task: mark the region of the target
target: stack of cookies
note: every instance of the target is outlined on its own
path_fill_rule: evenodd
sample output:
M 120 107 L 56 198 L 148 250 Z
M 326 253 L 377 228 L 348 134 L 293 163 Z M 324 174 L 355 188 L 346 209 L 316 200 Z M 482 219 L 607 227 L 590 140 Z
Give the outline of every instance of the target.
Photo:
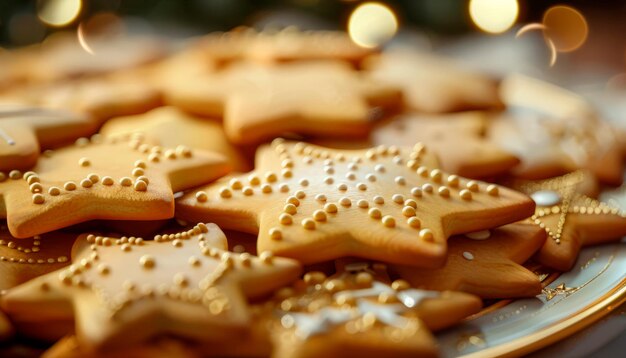
M 72 36 L 59 36 L 44 46 L 16 50 L 2 55 L 13 70 L 0 84 L 0 213 L 6 220 L 0 227 L 1 312 L 0 335 L 6 340 L 46 343 L 45 357 L 165 356 L 198 357 L 438 356 L 436 332 L 467 319 L 495 300 L 541 295 L 546 272 L 564 272 L 573 268 L 581 247 L 619 240 L 626 234 L 626 217 L 620 208 L 595 200 L 603 187 L 622 185 L 624 143 L 583 98 L 546 82 L 516 74 L 498 80 L 465 70 L 461 64 L 411 50 L 377 51 L 359 48 L 342 32 L 262 32 L 240 29 L 201 37 L 174 52 L 158 39 L 132 38 L 99 44 L 93 55 L 84 53 Z

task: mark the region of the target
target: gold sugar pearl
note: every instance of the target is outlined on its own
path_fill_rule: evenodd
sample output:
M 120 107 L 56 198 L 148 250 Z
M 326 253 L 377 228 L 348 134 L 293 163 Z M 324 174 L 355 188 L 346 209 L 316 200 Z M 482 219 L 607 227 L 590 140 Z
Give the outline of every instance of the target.
M 195 196 L 197 201 L 200 202 L 205 202 L 209 199 L 208 198 L 207 194 L 203 191 L 198 191 Z
M 411 190 L 411 195 L 417 198 L 418 198 L 422 197 L 422 189 L 417 187 L 413 187 Z
M 144 268 L 149 269 L 153 268 L 156 264 L 156 262 L 155 258 L 151 255 L 144 255 L 140 257 L 139 261 L 140 265 Z
M 287 203 L 295 205 L 296 207 L 300 205 L 300 201 L 294 196 L 291 196 L 286 199 L 286 201 Z
M 407 206 L 409 206 L 415 209 L 417 208 L 417 202 L 415 200 L 411 199 L 407 199 L 404 201 L 404 205 Z
M 407 219 L 407 224 L 411 227 L 415 229 L 419 229 L 421 227 L 421 223 L 419 219 L 416 217 L 414 216 Z
M 288 185 L 283 183 L 279 185 L 279 191 L 283 193 L 285 193 L 289 191 L 289 187 Z
M 447 179 L 448 184 L 449 186 L 454 188 L 458 187 L 458 186 L 460 182 L 460 178 L 456 175 L 449 175 Z
M 145 171 L 141 168 L 136 168 L 131 172 L 132 176 L 137 177 L 141 176 L 145 174 Z
M 33 193 L 41 193 L 43 190 L 43 186 L 39 183 L 34 183 L 30 185 L 29 188 L 32 194 Z
M 357 206 L 360 208 L 367 209 L 369 206 L 369 204 L 367 200 L 361 199 L 359 201 L 358 199 Z
M 88 179 L 83 179 L 80 183 L 81 187 L 86 188 L 91 188 L 93 186 L 93 182 Z
M 327 197 L 323 194 L 317 194 L 315 197 L 316 200 L 321 202 L 325 202 L 327 201 Z
M 276 174 L 272 172 L 269 172 L 265 174 L 265 178 L 267 182 L 272 183 L 277 181 L 278 179 L 277 175 Z
M 405 199 L 401 194 L 395 194 L 392 196 L 392 200 L 396 203 L 399 204 L 403 204 Z
M 420 166 L 416 171 L 417 174 L 423 177 L 428 177 L 429 173 L 427 168 L 423 166 Z
M 497 185 L 489 184 L 486 189 L 488 194 L 492 196 L 498 196 L 499 194 L 499 190 Z
M 101 183 L 106 186 L 110 186 L 114 184 L 114 181 L 112 177 L 108 176 L 104 176 L 102 179 Z
M 278 241 L 282 239 L 282 231 L 278 228 L 271 228 L 269 231 L 270 238 L 275 241 Z
M 254 185 L 258 185 L 262 182 L 261 181 L 259 177 L 253 174 L 248 177 L 248 181 L 251 185 L 256 186 Z
M 395 227 L 396 223 L 394 218 L 392 216 L 388 215 L 382 218 L 382 222 L 384 226 L 391 228 Z
M 434 240 L 434 236 L 432 231 L 428 229 L 421 229 L 419 233 L 419 237 L 423 240 L 428 242 L 432 242 Z
M 24 177 L 29 185 L 40 182 L 40 178 L 35 174 L 34 173 L 32 174 L 26 178 L 26 176 Z
M 328 213 L 337 213 L 338 209 L 338 207 L 333 203 L 328 203 L 324 205 L 324 211 L 326 211 Z
M 428 183 L 422 185 L 422 192 L 429 193 L 433 193 L 434 189 L 433 185 L 432 185 Z
M 321 221 L 319 222 L 326 221 L 327 217 L 327 214 L 322 210 L 317 210 L 313 212 L 313 217 L 315 221 Z
M 376 219 L 377 219 L 381 218 L 382 214 L 380 210 L 377 208 L 371 208 L 368 212 L 368 214 L 371 218 Z
M 435 169 L 430 172 L 430 176 L 433 181 L 437 183 L 440 183 L 442 180 L 442 173 L 439 169 Z
M 402 186 L 406 184 L 406 180 L 405 178 L 401 176 L 396 176 L 394 180 L 396 184 L 400 185 Z
M 146 168 L 146 164 L 145 162 L 141 160 L 137 160 L 136 162 L 135 160 L 134 167 L 139 168 L 145 169 Z
M 148 185 L 143 181 L 139 181 L 139 180 L 135 182 L 134 186 L 134 190 L 137 191 L 146 191 L 148 187 Z
M 305 192 L 301 190 L 300 190 L 296 192 L 295 195 L 297 199 L 304 199 L 306 196 Z
M 91 165 L 91 163 L 89 159 L 84 157 L 79 159 L 78 164 L 82 167 L 87 167 Z
M 367 189 L 367 185 L 363 183 L 357 183 L 357 189 L 361 190 L 362 191 L 368 190 Z
M 293 215 L 297 213 L 297 207 L 294 205 L 290 203 L 288 204 L 286 204 L 283 208 L 283 210 L 285 213 Z
M 379 205 L 383 205 L 385 201 L 383 197 L 381 196 L 374 196 L 373 200 L 374 202 L 375 203 Z
M 446 198 L 450 197 L 450 191 L 447 187 L 443 186 L 442 186 L 438 188 L 438 192 L 440 196 Z
M 120 184 L 121 185 L 127 187 L 132 185 L 132 179 L 128 177 L 124 177 L 119 180 Z
M 464 200 L 466 200 L 468 201 L 472 199 L 472 194 L 469 190 L 465 189 L 464 189 L 459 192 L 460 197 Z
M 406 217 L 412 217 L 416 215 L 416 209 L 411 206 L 405 206 L 402 210 L 402 214 Z
M 228 198 L 232 197 L 232 192 L 227 188 L 221 188 L 219 192 L 220 197 L 224 198 Z
M 32 195 L 32 202 L 35 204 L 43 204 L 45 201 L 45 199 L 43 195 L 39 193 Z
M 471 180 L 466 184 L 467 189 L 468 189 L 473 192 L 478 192 L 479 188 L 478 182 Z
M 61 192 L 59 188 L 57 187 L 50 187 L 48 191 L 49 195 L 54 196 L 56 196 L 60 195 Z
M 149 179 L 145 176 L 140 176 L 135 180 L 146 182 L 144 183 L 149 184 Z
M 97 174 L 91 173 L 86 177 L 94 184 L 97 183 L 100 179 L 100 178 Z
M 259 259 L 264 263 L 267 264 L 271 264 L 273 260 L 273 253 L 270 251 L 264 251 L 259 255 Z
M 311 219 L 309 218 L 305 218 L 307 219 L 303 219 L 301 223 L 302 227 L 308 230 L 314 230 L 316 226 L 315 222 Z
M 292 215 L 284 213 L 279 216 L 279 222 L 283 225 L 289 225 L 293 223 Z
M 231 179 L 229 182 L 229 186 L 234 190 L 238 190 L 243 188 L 243 185 L 241 181 L 237 179 Z
M 339 201 L 339 204 L 345 207 L 350 207 L 351 205 L 351 201 L 350 199 L 346 197 L 342 197 Z
M 64 189 L 67 191 L 71 191 L 75 190 L 77 186 L 76 185 L 74 182 L 69 181 L 69 182 L 64 183 Z

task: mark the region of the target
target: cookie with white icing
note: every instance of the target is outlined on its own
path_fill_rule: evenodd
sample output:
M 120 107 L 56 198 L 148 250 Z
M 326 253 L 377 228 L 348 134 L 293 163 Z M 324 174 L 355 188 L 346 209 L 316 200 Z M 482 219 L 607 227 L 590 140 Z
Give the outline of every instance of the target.
M 466 292 L 485 298 L 503 298 L 532 297 L 541 293 L 542 286 L 538 276 L 521 265 L 534 255 L 545 243 L 547 235 L 543 229 L 535 225 L 524 223 L 515 223 L 498 228 L 452 237 L 449 241 L 448 257 L 445 266 L 436 270 L 422 269 L 404 265 L 390 265 L 390 271 L 409 282 L 414 287 L 433 290 L 452 290 Z
M 401 280 L 390 283 L 381 280 L 367 265 L 348 264 L 345 271 L 329 277 L 320 272 L 308 272 L 302 280 L 290 287 L 277 291 L 273 300 L 264 306 L 269 313 L 264 317 L 270 320 L 269 332 L 273 346 L 272 357 L 289 357 L 354 356 L 368 357 L 391 356 L 437 356 L 436 342 L 430 331 L 443 329 L 480 310 L 482 302 L 476 297 L 465 293 L 428 291 L 411 288 L 408 282 Z
M 533 182 L 520 182 L 514 187 L 529 195 L 536 203 L 535 213 L 528 221 L 537 225 L 546 231 L 548 238 L 537 254 L 538 261 L 544 265 L 562 271 L 567 271 L 571 269 L 575 262 L 582 247 L 603 243 L 619 241 L 626 233 L 626 212 L 614 205 L 593 199 L 585 194 L 586 182 L 585 173 L 578 171 L 567 175 L 546 180 Z

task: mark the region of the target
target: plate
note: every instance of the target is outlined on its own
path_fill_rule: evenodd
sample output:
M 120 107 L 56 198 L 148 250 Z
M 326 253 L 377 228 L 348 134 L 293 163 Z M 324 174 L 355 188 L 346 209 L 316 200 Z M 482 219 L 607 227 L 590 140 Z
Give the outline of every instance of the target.
M 544 287 L 542 294 L 532 298 L 498 302 L 486 308 L 482 312 L 471 317 L 459 325 L 438 335 L 442 357 L 485 357 L 518 356 L 537 350 L 576 332 L 596 321 L 626 301 L 626 241 L 614 244 L 590 247 L 582 250 L 577 263 L 571 271 L 560 275 L 542 275 L 542 279 L 550 283 Z

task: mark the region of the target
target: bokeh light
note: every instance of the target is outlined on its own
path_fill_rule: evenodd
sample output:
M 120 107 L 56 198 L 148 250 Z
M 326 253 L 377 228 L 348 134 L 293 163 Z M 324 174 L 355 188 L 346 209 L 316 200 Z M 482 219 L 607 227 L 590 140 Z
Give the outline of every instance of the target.
M 474 24 L 483 31 L 495 34 L 501 33 L 511 28 L 517 19 L 519 11 L 519 6 L 517 0 L 470 0 L 469 7 L 470 16 Z
M 398 29 L 398 21 L 393 11 L 384 4 L 372 2 L 368 2 L 360 5 L 354 10 L 350 16 L 348 24 L 348 31 L 351 38 L 357 45 L 368 48 L 373 48 L 381 45 L 391 39 L 396 33 Z
M 42 22 L 50 26 L 57 27 L 64 27 L 74 22 L 78 17 L 82 8 L 82 0 L 37 0 L 37 15 Z
M 545 12 L 543 18 L 544 32 L 544 36 L 552 41 L 555 47 L 558 52 L 570 52 L 576 50 L 585 43 L 588 35 L 588 25 L 583 15 L 578 11 L 572 7 L 559 5 L 552 7 Z

